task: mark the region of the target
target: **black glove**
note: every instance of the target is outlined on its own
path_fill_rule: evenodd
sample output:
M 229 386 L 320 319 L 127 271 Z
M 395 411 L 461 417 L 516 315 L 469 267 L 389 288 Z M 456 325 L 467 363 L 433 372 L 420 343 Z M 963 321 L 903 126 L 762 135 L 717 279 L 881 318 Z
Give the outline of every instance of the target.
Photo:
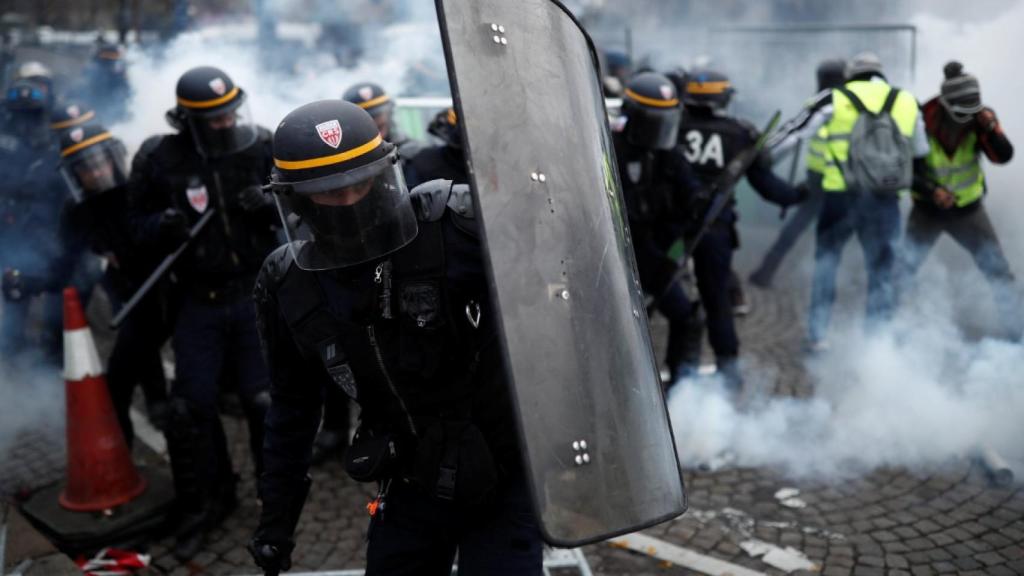
M 280 572 L 289 570 L 291 566 L 291 553 L 295 544 L 291 542 L 273 543 L 262 541 L 257 538 L 252 539 L 247 546 L 247 549 L 253 557 L 254 561 L 264 572 L 265 576 L 277 576 Z
M 18 270 L 9 268 L 4 270 L 2 281 L 2 291 L 4 299 L 11 302 L 16 302 L 20 301 L 26 296 L 22 276 Z
M 189 239 L 189 231 L 188 220 L 185 214 L 176 208 L 168 208 L 159 216 L 158 227 L 158 232 L 161 240 L 169 244 L 181 244 Z
M 257 211 L 270 204 L 272 201 L 269 195 L 263 192 L 262 186 L 252 185 L 240 190 L 237 197 L 238 203 L 245 211 L 250 212 Z

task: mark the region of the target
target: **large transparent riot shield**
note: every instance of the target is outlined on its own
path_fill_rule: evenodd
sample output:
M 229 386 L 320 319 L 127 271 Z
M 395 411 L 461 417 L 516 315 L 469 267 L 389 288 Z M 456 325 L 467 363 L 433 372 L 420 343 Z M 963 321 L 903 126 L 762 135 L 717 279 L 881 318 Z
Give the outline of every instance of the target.
M 452 87 L 485 245 L 509 375 L 513 386 L 534 500 L 545 539 L 556 546 L 574 546 L 646 527 L 681 514 L 686 507 L 681 475 L 650 339 L 621 200 L 621 192 L 592 43 L 568 11 L 554 0 L 436 0 Z

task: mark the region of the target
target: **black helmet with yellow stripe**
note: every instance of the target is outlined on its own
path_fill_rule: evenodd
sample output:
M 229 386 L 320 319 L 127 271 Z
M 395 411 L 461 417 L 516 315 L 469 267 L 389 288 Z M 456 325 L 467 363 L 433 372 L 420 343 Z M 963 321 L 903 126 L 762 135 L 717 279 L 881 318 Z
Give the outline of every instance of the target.
M 277 127 L 274 136 L 274 163 L 270 184 L 283 214 L 294 213 L 312 230 L 314 240 L 291 242 L 290 247 L 298 267 L 309 270 L 322 270 L 351 266 L 372 260 L 394 251 L 411 241 L 417 233 L 417 225 L 400 167 L 396 147 L 384 140 L 369 113 L 357 105 L 343 100 L 322 100 L 305 105 L 288 114 Z
M 391 124 L 394 106 L 394 102 L 381 86 L 368 82 L 363 82 L 350 87 L 344 92 L 342 99 L 352 103 L 367 111 L 374 119 L 383 138 L 388 141 L 392 128 Z
M 128 172 L 125 147 L 121 141 L 113 136 L 106 128 L 97 124 L 87 124 L 80 126 L 73 126 L 63 132 L 60 139 L 61 155 L 60 169 L 75 202 L 80 203 L 125 185 Z
M 429 124 L 427 128 L 428 132 L 441 140 L 445 145 L 458 150 L 462 150 L 462 138 L 458 122 L 457 113 L 454 108 L 448 108 L 438 112 Z
M 246 93 L 223 71 L 213 66 L 201 66 L 189 70 L 180 77 L 176 87 L 177 106 L 168 112 L 167 118 L 172 127 L 191 134 L 198 152 L 207 157 L 223 156 L 246 149 L 256 141 L 257 131 L 251 120 L 246 101 Z
M 683 105 L 709 109 L 713 111 L 721 111 L 727 108 L 733 94 L 734 90 L 729 79 L 725 74 L 709 69 L 698 69 L 692 71 L 687 77 L 686 89 L 683 95 Z
M 95 112 L 89 107 L 79 103 L 73 102 L 68 102 L 55 107 L 50 116 L 50 128 L 60 133 L 65 130 L 95 121 Z
M 672 148 L 675 144 L 678 136 L 681 113 L 675 85 L 664 75 L 652 72 L 645 72 L 633 76 L 627 84 L 624 93 L 622 112 L 627 119 L 625 127 L 625 136 L 630 144 L 646 148 L 662 150 Z

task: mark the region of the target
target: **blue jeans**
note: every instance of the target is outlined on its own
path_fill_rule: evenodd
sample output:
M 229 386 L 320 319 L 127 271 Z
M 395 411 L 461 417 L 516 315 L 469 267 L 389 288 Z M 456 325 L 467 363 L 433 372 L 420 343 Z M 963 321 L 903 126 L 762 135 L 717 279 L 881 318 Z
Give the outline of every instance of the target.
M 870 330 L 891 318 L 895 304 L 895 251 L 900 232 L 900 216 L 897 196 L 848 192 L 842 193 L 826 192 L 818 222 L 808 335 L 811 340 L 822 340 L 826 335 L 835 299 L 835 282 L 842 251 L 847 241 L 856 233 L 864 253 L 868 279 L 868 288 L 865 327 Z

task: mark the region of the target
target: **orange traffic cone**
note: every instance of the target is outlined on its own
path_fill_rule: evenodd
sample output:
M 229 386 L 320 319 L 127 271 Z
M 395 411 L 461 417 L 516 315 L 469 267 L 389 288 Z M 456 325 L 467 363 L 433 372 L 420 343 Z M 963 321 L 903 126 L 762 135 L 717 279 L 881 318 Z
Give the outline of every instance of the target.
M 66 385 L 67 427 L 67 483 L 59 498 L 60 505 L 72 511 L 103 511 L 127 503 L 141 494 L 146 489 L 146 482 L 135 468 L 114 411 L 102 367 L 91 332 L 86 322 L 77 291 L 70 287 L 64 290 L 64 377 Z

